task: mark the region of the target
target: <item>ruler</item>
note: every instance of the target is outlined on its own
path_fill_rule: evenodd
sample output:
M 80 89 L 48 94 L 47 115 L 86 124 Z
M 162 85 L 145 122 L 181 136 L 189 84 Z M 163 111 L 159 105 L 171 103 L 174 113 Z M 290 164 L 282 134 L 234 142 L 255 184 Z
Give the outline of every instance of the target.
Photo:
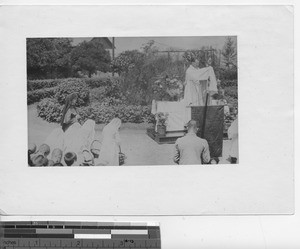
M 128 249 L 132 248 L 149 249 L 161 249 L 160 228 L 158 223 L 140 222 L 82 222 L 44 221 L 6 221 L 0 223 L 0 249 L 7 249 L 89 249 L 93 248 L 110 249 L 114 249 L 123 248 Z

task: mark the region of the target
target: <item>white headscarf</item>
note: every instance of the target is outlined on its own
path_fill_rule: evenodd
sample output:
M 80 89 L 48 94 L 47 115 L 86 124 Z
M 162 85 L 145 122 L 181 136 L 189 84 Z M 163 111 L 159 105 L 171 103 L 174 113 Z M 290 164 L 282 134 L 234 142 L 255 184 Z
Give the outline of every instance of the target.
M 99 156 L 99 161 L 101 165 L 112 165 L 116 166 L 119 165 L 119 150 L 120 142 L 119 133 L 118 131 L 121 125 L 121 120 L 118 118 L 113 118 L 110 123 L 105 126 L 103 130 L 103 137 L 102 144 Z
M 115 127 L 113 128 L 117 131 L 120 127 L 122 122 L 121 121 L 119 118 L 114 118 L 114 120 L 113 118 L 109 124 L 110 126 Z

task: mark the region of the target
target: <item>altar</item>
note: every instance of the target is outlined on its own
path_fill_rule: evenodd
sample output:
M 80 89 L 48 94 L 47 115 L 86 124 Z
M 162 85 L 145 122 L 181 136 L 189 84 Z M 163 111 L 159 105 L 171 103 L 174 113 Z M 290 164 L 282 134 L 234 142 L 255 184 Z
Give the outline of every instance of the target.
M 198 129 L 198 136 L 207 140 L 210 148 L 211 157 L 222 157 L 223 135 L 224 111 L 224 105 L 218 105 L 218 102 L 211 98 L 211 93 L 217 93 L 217 84 L 215 75 L 212 67 L 207 67 L 199 70 L 198 75 L 199 84 L 204 82 L 206 84 L 205 105 L 198 106 L 187 104 L 187 99 L 183 99 L 179 101 L 159 101 L 153 100 L 152 103 L 151 113 L 157 117 L 157 114 L 162 113 L 167 113 L 166 131 L 164 135 L 156 131 L 159 121 L 157 119 L 155 127 L 147 130 L 148 135 L 159 144 L 171 143 L 175 143 L 178 138 L 184 136 L 186 132 L 185 126 L 190 119 L 197 121 Z

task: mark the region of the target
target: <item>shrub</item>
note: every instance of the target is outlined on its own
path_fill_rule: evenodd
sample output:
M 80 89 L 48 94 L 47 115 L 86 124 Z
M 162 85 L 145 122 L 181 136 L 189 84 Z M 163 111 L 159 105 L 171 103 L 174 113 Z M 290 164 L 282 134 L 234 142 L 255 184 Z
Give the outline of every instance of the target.
M 238 107 L 238 96 L 237 87 L 235 86 L 231 86 L 229 87 L 225 87 L 225 92 L 224 97 L 227 101 L 229 106 L 234 107 Z
M 67 78 L 69 79 L 63 79 L 59 85 L 56 92 L 55 97 L 57 100 L 59 104 L 63 105 L 65 102 L 66 97 L 70 94 L 75 92 L 78 93 L 79 99 L 78 97 L 77 105 L 79 106 L 83 106 L 88 104 L 89 102 L 89 89 L 83 79 Z
M 139 106 L 131 105 L 112 105 L 108 106 L 103 104 L 95 103 L 90 107 L 80 108 L 82 109 L 78 112 L 85 117 L 90 117 L 94 118 L 96 123 L 106 123 L 111 122 L 109 121 L 115 117 L 121 118 L 122 122 L 140 123 L 148 121 L 148 117 L 150 114 L 150 108 L 148 107 Z
M 27 91 L 32 91 L 40 89 L 49 88 L 51 88 L 57 86 L 60 82 L 62 80 L 56 79 L 50 79 L 46 80 L 28 80 L 27 83 Z
M 150 111 L 150 106 L 119 105 L 113 106 L 112 105 L 108 106 L 100 103 L 93 103 L 89 106 L 82 106 L 77 108 L 78 113 L 81 117 L 79 121 L 83 122 L 87 119 L 94 119 L 96 123 L 108 123 L 115 117 L 119 118 L 125 123 L 129 122 L 132 123 L 139 123 L 146 122 L 153 123 L 153 116 Z M 60 122 L 63 105 L 60 105 L 56 99 L 50 99 L 48 98 L 43 100 L 38 104 L 37 108 L 39 117 L 43 118 L 49 122 Z
M 152 85 L 153 94 L 152 95 L 153 99 L 160 100 L 172 101 L 176 101 L 183 97 L 184 94 L 183 89 L 183 83 L 179 78 L 179 77 L 175 75 L 171 75 L 172 78 L 166 77 L 167 76 L 161 77 L 159 77 Z
M 235 99 L 239 98 L 238 97 L 237 87 L 236 86 L 232 86 L 230 87 L 226 87 L 224 88 L 225 92 L 225 96 L 227 96 L 231 97 Z
M 90 91 L 90 102 L 102 102 L 105 97 L 106 99 L 106 87 L 102 86 L 101 87 L 95 88 L 91 90 Z
M 234 86 L 237 87 L 237 80 L 221 80 L 221 84 L 220 82 L 222 88 Z
M 121 99 L 116 98 L 112 97 L 107 97 L 103 99 L 101 103 L 106 106 L 114 106 L 123 105 L 125 104 L 125 100 L 121 98 Z
M 110 82 L 106 87 L 105 91 L 107 92 L 105 93 L 107 97 L 115 98 L 120 99 L 124 99 L 124 95 L 121 89 L 121 85 L 122 83 L 121 79 L 117 78 L 110 78 Z
M 109 77 L 98 77 L 94 78 L 86 78 L 84 79 L 86 84 L 87 84 L 87 86 L 93 89 L 93 88 L 97 88 L 106 86 L 110 84 L 111 80 L 111 78 Z
M 110 105 L 117 105 L 124 104 L 126 103 L 126 99 L 121 92 L 118 91 L 114 92 L 108 87 L 101 87 L 93 89 L 90 92 L 90 102 L 93 103 L 99 103 L 107 106 Z
M 44 119 L 49 122 L 60 122 L 63 106 L 59 104 L 57 100 L 53 98 L 47 98 L 38 103 L 37 108 L 38 116 Z
M 52 87 L 50 88 L 40 89 L 32 91 L 27 92 L 27 103 L 28 105 L 32 104 L 36 102 L 38 102 L 43 99 L 53 97 L 55 95 L 57 88 L 58 87 Z
M 228 69 L 220 68 L 218 70 L 218 77 L 222 80 L 237 80 L 238 75 L 237 68 Z
M 145 55 L 144 53 L 140 52 L 137 50 L 133 50 L 129 51 L 125 51 L 123 52 L 119 55 L 111 62 L 111 66 L 114 72 L 115 72 L 119 73 L 117 74 L 126 73 L 137 65 L 142 63 L 144 61 Z
M 184 77 L 184 69 L 182 61 L 174 61 L 166 56 L 162 55 L 153 54 L 153 55 L 145 57 L 126 72 L 123 73 L 124 78 L 124 82 L 122 82 L 121 87 L 122 91 L 126 96 L 129 103 L 135 105 L 150 105 L 153 99 L 163 99 L 170 100 L 174 97 L 169 95 L 165 90 L 169 88 L 170 84 L 166 83 L 166 79 L 172 80 L 175 79 L 178 81 L 183 81 Z M 160 89 L 159 86 L 158 81 L 163 81 Z M 176 93 L 175 95 L 180 95 Z
M 96 88 L 104 86 L 109 86 L 113 84 L 120 85 L 122 80 L 120 77 L 114 76 L 107 76 L 103 77 L 87 78 L 84 79 L 87 86 L 93 89 L 94 88 Z

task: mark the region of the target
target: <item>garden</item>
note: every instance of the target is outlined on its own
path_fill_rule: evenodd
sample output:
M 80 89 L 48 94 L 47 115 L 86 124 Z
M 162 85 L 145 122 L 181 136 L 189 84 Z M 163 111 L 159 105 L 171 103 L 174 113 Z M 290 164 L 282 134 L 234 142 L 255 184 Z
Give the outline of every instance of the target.
M 98 125 L 108 123 L 113 117 L 119 117 L 123 123 L 154 123 L 155 119 L 151 113 L 151 100 L 176 101 L 183 98 L 183 84 L 185 76 L 185 70 L 189 65 L 190 57 L 196 57 L 200 62 L 200 66 L 205 66 L 207 59 L 211 60 L 211 64 L 219 81 L 218 89 L 219 93 L 218 98 L 225 99 L 230 107 L 238 108 L 237 71 L 236 64 L 229 61 L 235 61 L 227 55 L 232 53 L 235 49 L 229 40 L 224 46 L 224 51 L 223 56 L 227 62 L 222 66 L 215 53 L 208 54 L 206 49 L 185 51 L 181 59 L 174 60 L 167 55 L 161 54 L 151 41 L 144 46 L 141 50 L 132 50 L 123 52 L 117 56 L 114 60 L 107 60 L 105 67 L 101 61 L 101 67 L 95 68 L 84 75 L 85 70 L 77 66 L 82 64 L 76 62 L 68 71 L 71 72 L 66 78 L 46 79 L 52 75 L 45 76 L 44 79 L 28 79 L 27 84 L 27 105 L 36 104 L 38 116 L 46 121 L 56 123 L 60 121 L 60 117 L 64 102 L 66 96 L 73 92 L 79 93 L 79 98 L 77 102 L 77 107 L 83 123 L 88 118 L 94 119 Z M 91 73 L 104 68 L 111 72 L 103 76 L 96 75 Z M 55 76 L 62 77 L 59 70 L 51 68 L 52 72 L 56 72 Z M 41 78 L 41 71 L 50 71 L 45 68 L 33 76 Z M 230 122 L 234 118 L 230 115 L 226 117 L 226 122 Z M 28 68 L 28 73 L 33 72 L 33 69 Z

